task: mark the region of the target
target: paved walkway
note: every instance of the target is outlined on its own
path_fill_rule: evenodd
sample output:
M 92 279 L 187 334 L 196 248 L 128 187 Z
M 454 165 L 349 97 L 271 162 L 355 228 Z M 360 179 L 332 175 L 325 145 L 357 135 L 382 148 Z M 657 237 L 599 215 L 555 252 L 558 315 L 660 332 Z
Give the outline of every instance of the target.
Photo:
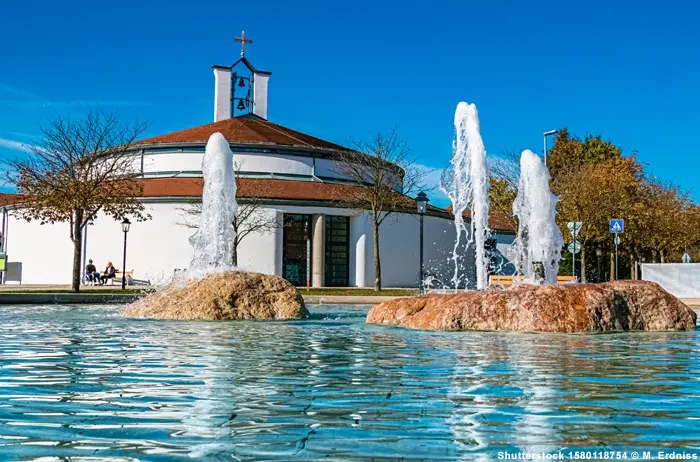
M 63 285 L 59 284 L 2 284 L 0 287 L 0 292 L 15 291 L 44 291 L 48 292 L 65 291 L 70 291 L 72 287 L 67 284 Z M 121 280 L 118 280 L 112 285 L 107 284 L 102 286 L 98 285 L 94 286 L 89 286 L 81 285 L 81 290 L 98 290 L 121 289 Z M 143 285 L 135 285 L 126 287 L 132 291 L 141 289 L 146 290 L 151 289 L 155 286 Z

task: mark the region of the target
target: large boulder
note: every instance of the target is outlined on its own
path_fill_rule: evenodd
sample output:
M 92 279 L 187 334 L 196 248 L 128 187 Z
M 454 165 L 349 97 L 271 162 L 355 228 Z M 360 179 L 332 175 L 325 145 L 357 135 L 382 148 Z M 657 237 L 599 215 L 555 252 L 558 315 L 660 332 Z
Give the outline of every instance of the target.
M 309 315 L 301 295 L 291 283 L 278 276 L 236 271 L 229 271 L 210 274 L 204 278 L 188 281 L 179 281 L 126 307 L 123 314 L 129 316 L 165 319 L 190 320 L 272 320 L 305 318 Z
M 493 289 L 458 293 L 451 295 L 429 295 L 421 297 L 391 300 L 374 306 L 367 315 L 367 323 L 400 326 L 417 329 L 453 331 L 472 330 L 486 331 L 563 332 L 567 333 L 642 330 L 652 331 L 695 330 L 696 322 L 695 312 L 655 283 L 644 281 L 616 281 L 601 284 L 527 285 L 521 285 L 507 289 Z

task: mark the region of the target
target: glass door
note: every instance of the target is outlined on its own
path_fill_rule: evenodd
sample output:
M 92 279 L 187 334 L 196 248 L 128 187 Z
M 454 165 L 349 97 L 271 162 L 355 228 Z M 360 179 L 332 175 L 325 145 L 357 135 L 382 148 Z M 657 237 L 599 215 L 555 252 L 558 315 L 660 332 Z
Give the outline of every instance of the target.
M 347 287 L 349 284 L 349 218 L 341 216 L 325 216 L 325 233 L 326 237 L 325 250 L 325 285 L 331 287 Z
M 283 277 L 296 286 L 305 286 L 307 279 L 307 241 L 310 242 L 311 234 L 311 215 L 297 215 L 285 214 L 284 218 L 283 239 Z

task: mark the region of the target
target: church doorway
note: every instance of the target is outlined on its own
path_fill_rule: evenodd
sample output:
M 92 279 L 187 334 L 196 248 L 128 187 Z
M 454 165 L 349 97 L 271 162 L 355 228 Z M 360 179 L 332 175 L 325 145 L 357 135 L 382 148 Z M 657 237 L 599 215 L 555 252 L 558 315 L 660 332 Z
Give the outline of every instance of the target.
M 342 216 L 327 216 L 325 218 L 326 243 L 325 241 L 325 285 L 331 287 L 347 287 L 349 284 L 349 218 Z
M 311 233 L 311 215 L 295 214 L 284 214 L 283 243 L 283 277 L 296 286 L 305 286 L 307 281 L 307 245 L 310 245 Z

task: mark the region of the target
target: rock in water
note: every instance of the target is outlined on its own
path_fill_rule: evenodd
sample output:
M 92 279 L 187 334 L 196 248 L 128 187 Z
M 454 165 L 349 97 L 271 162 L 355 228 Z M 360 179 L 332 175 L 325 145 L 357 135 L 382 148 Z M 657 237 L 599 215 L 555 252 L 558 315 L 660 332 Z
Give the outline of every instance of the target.
M 653 331 L 696 330 L 696 313 L 672 295 L 653 282 L 643 281 L 617 281 L 603 284 L 522 285 L 508 289 L 491 289 L 486 291 L 466 292 L 450 295 L 430 295 L 422 297 L 392 300 L 372 307 L 367 317 L 367 323 L 402 326 L 417 329 L 453 331 L 475 330 L 484 331 L 499 330 L 533 332 L 601 332 L 639 330 Z
M 281 277 L 256 273 L 234 271 L 216 272 L 182 285 L 174 285 L 144 298 L 126 307 L 123 314 L 129 316 L 165 319 L 190 320 L 272 320 L 305 318 L 309 315 L 301 295 L 291 283 Z

